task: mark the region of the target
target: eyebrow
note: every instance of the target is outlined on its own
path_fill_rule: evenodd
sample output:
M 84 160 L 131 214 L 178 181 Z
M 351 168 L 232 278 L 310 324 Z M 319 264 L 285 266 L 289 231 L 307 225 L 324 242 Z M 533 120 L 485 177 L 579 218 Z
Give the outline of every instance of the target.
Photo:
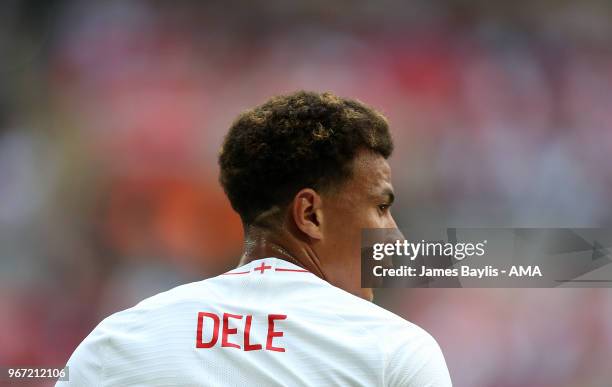
M 393 190 L 389 188 L 386 188 L 382 194 L 388 197 L 389 206 L 390 205 L 394 202 L 395 198 L 395 196 Z

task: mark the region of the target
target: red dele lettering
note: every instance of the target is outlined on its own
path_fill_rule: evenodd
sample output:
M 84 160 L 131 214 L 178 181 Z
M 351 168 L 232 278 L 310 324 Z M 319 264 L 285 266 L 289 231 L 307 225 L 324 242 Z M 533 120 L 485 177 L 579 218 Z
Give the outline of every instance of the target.
M 285 352 L 285 348 L 274 345 L 274 339 L 278 337 L 284 337 L 284 332 L 274 325 L 279 321 L 287 319 L 287 315 L 277 314 L 270 314 L 266 317 L 268 323 L 265 349 L 263 344 L 251 342 L 251 329 L 253 318 L 252 314 L 246 316 L 235 314 L 225 313 L 221 316 L 210 312 L 199 312 L 198 315 L 196 339 L 196 348 L 212 348 L 217 344 L 219 337 L 219 331 L 221 331 L 221 347 L 237 348 L 246 351 L 255 351 L 264 349 L 270 351 Z M 242 347 L 233 336 L 238 336 L 238 325 L 244 324 Z M 204 342 L 204 336 L 209 337 L 209 335 L 204 335 L 205 332 L 212 332 L 210 340 Z

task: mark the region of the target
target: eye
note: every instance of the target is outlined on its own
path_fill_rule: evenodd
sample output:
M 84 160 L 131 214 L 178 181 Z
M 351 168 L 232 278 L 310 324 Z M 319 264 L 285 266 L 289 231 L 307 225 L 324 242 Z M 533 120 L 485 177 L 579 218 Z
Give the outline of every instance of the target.
M 378 209 L 382 212 L 383 212 L 387 211 L 390 207 L 390 205 L 388 204 L 380 204 L 379 206 L 378 204 Z

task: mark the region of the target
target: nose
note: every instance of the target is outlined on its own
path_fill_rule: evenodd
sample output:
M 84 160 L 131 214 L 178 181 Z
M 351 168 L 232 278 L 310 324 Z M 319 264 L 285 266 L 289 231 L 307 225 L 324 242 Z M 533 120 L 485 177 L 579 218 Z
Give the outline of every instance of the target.
M 385 228 L 397 228 L 397 225 L 392 215 L 389 215 L 388 218 L 387 225 L 386 223 Z
M 390 235 L 395 239 L 393 240 L 401 240 L 405 239 L 405 238 L 401 230 L 399 230 L 397 225 L 392 215 L 390 215 L 389 214 L 387 224 L 383 227 L 389 229 L 393 229 L 393 230 Z

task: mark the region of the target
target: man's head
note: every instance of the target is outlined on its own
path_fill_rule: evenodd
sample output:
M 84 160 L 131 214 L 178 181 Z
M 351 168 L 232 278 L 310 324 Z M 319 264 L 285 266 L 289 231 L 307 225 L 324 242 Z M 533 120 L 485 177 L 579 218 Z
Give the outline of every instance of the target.
M 262 105 L 240 115 L 232 125 L 225 139 L 219 159 L 221 170 L 220 181 L 233 207 L 239 214 L 247 230 L 255 228 L 282 235 L 281 245 L 300 261 L 300 255 L 308 255 L 329 282 L 341 288 L 366 298 L 371 298 L 371 291 L 360 289 L 360 234 L 362 228 L 390 228 L 396 225 L 388 209 L 393 199 L 389 168 L 386 159 L 390 156 L 393 146 L 386 119 L 381 114 L 357 101 L 341 98 L 329 93 L 322 94 L 302 91 L 290 95 L 274 97 Z

